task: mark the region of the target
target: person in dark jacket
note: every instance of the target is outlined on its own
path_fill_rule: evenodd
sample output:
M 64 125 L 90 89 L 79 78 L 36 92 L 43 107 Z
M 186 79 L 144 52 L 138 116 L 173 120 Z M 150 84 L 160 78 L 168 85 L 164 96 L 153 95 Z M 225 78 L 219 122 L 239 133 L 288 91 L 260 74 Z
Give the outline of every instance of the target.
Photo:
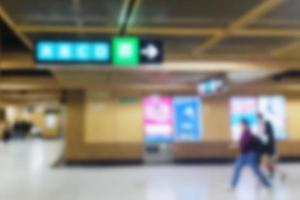
M 242 171 L 245 166 L 250 166 L 254 173 L 262 184 L 264 186 L 270 189 L 271 185 L 267 178 L 262 172 L 260 168 L 259 159 L 260 147 L 260 142 L 258 138 L 257 138 L 252 134 L 248 123 L 247 120 L 242 120 L 241 124 L 243 128 L 243 130 L 239 145 L 241 154 L 240 155 L 237 159 L 235 163 L 234 171 L 232 179 L 231 184 L 232 189 L 235 189 L 237 187 L 241 174 Z
M 262 134 L 264 139 L 262 139 L 262 145 L 263 143 L 261 150 L 262 158 L 262 162 L 268 171 L 270 176 L 273 177 L 276 171 L 280 174 L 283 179 L 285 178 L 285 174 L 282 172 L 278 170 L 277 165 L 278 161 L 278 157 L 276 149 L 276 141 L 274 132 L 272 124 L 270 121 L 264 119 L 264 117 L 262 114 L 258 114 L 258 121 L 262 128 Z

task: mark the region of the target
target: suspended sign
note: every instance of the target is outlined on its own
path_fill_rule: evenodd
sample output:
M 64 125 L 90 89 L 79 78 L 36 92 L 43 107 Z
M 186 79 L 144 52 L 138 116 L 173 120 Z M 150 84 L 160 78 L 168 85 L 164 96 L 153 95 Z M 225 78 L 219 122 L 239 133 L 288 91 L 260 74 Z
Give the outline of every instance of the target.
M 60 63 L 64 64 L 69 63 L 93 63 L 98 64 L 107 63 L 111 62 L 111 49 L 110 42 L 106 40 L 84 41 L 66 40 L 62 41 L 48 40 L 38 40 L 35 45 L 35 59 L 37 63 L 49 64 L 54 63 Z
M 136 68 L 141 64 L 157 64 L 163 62 L 163 53 L 162 44 L 159 40 L 140 39 L 137 37 L 129 36 L 127 37 L 115 37 L 111 40 L 102 39 L 96 40 L 57 40 L 41 39 L 36 41 L 35 46 L 35 61 L 39 64 L 112 64 L 113 66 L 120 67 Z

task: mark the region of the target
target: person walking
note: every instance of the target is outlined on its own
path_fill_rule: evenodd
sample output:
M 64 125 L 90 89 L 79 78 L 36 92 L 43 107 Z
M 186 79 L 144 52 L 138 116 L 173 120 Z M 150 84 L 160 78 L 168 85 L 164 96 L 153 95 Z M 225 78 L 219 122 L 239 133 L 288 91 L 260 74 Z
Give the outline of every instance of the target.
M 271 186 L 270 182 L 260 169 L 259 157 L 260 147 L 260 140 L 254 136 L 251 132 L 248 121 L 246 120 L 242 120 L 241 125 L 243 128 L 242 136 L 239 144 L 240 148 L 240 155 L 236 160 L 235 164 L 234 171 L 231 182 L 231 188 L 234 189 L 237 187 L 242 171 L 245 166 L 250 166 L 254 173 L 257 177 L 261 183 L 261 184 L 267 188 L 270 188 Z
M 285 179 L 286 175 L 278 169 L 277 165 L 279 158 L 276 148 L 276 141 L 273 127 L 270 121 L 266 120 L 263 115 L 259 113 L 257 119 L 258 117 L 258 122 L 260 127 L 261 133 L 258 135 L 261 135 L 260 138 L 262 142 L 261 154 L 263 167 L 264 166 L 268 171 L 270 177 L 273 178 L 275 174 L 275 173 L 279 174 L 282 179 Z

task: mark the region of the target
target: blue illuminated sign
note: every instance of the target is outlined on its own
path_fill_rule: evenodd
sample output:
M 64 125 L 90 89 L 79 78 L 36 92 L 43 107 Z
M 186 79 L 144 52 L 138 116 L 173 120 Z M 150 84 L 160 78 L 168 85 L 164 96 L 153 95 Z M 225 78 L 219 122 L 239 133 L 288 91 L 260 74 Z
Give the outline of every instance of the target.
M 110 42 L 105 40 L 101 41 L 69 41 L 41 40 L 36 43 L 35 48 L 35 58 L 38 63 L 109 63 L 111 60 L 111 49 Z
M 95 39 L 91 40 L 75 39 L 58 39 L 60 40 L 41 38 L 35 42 L 34 57 L 37 64 L 44 64 L 42 66 L 53 66 L 50 64 L 57 64 L 60 66 L 70 64 L 109 64 L 118 67 L 136 68 L 142 64 L 160 64 L 163 60 L 163 46 L 161 41 L 153 39 L 143 39 L 133 36 L 123 36 L 119 37 L 114 37 L 110 39 Z
M 202 134 L 202 132 L 200 120 L 201 120 L 200 113 L 201 106 L 199 98 L 195 97 L 176 97 L 173 102 L 174 106 L 175 116 L 175 135 L 176 141 L 200 141 Z

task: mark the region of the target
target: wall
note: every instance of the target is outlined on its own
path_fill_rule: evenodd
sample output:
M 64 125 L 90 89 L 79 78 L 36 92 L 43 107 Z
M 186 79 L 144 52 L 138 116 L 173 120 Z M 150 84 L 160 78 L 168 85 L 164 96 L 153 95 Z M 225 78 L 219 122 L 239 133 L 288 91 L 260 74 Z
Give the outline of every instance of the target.
M 205 141 L 230 141 L 230 127 L 229 120 L 228 116 L 230 115 L 229 105 L 229 101 L 230 97 L 224 96 L 220 98 L 210 98 L 203 101 L 204 129 L 206 134 L 205 135 Z M 300 126 L 299 122 L 300 110 L 300 95 L 294 95 L 286 94 L 286 103 L 287 121 L 286 125 L 287 129 L 287 140 L 292 141 L 300 141 Z
M 204 133 L 205 137 L 203 143 L 195 144 L 184 143 L 176 144 L 174 149 L 175 153 L 175 159 L 180 160 L 184 160 L 204 158 L 207 159 L 218 158 L 216 159 L 225 158 L 232 158 L 236 155 L 237 151 L 236 149 L 232 148 L 230 137 L 229 116 L 229 96 L 222 96 L 220 97 L 210 98 L 203 101 L 203 113 Z M 287 140 L 282 142 L 278 142 L 279 154 L 284 157 L 293 158 L 300 158 L 300 125 L 299 121 L 300 111 L 300 95 L 294 94 L 285 94 L 287 102 Z
M 218 97 L 210 98 L 203 100 L 204 135 L 205 133 L 204 143 L 194 144 L 182 143 L 176 144 L 174 149 L 175 159 L 180 160 L 206 158 L 232 158 L 237 154 L 237 149 L 232 148 L 230 137 L 229 117 L 229 96 L 220 96 Z M 278 149 L 279 153 L 282 157 L 293 158 L 300 158 L 300 125 L 299 121 L 300 109 L 300 95 L 296 93 L 283 93 L 287 101 L 287 140 L 282 142 L 278 142 Z M 232 96 L 249 95 L 249 93 L 241 92 L 239 93 L 231 94 Z M 251 95 L 261 95 L 256 92 L 252 92 Z M 277 93 L 266 93 L 270 95 Z
M 85 143 L 109 143 L 117 141 L 118 142 L 136 142 L 143 143 L 143 116 L 142 105 L 139 98 L 137 102 L 133 103 L 123 104 L 116 98 L 94 98 L 92 93 L 88 93 L 85 105 L 86 110 L 85 113 Z M 203 100 L 203 120 L 204 136 L 203 140 L 206 142 L 210 142 L 229 141 L 229 122 L 228 118 L 229 114 L 227 99 L 214 98 L 216 99 Z
M 139 101 L 133 102 L 129 102 L 121 103 L 118 98 L 94 98 L 92 93 L 88 93 L 86 98 L 85 107 L 85 142 L 90 144 L 95 143 L 142 143 L 143 139 L 142 130 L 143 126 L 142 125 L 142 106 Z
M 5 115 L 4 110 L 1 106 L 1 102 L 0 105 L 0 139 L 2 138 L 4 131 L 6 122 L 5 124 Z
M 291 95 L 293 96 L 288 96 L 287 112 L 288 114 L 287 124 L 288 138 L 290 140 L 295 140 L 299 141 L 300 139 L 300 117 L 300 96 Z
M 88 158 L 84 153 L 85 149 L 84 148 L 83 134 L 84 130 L 84 93 L 81 91 L 70 91 L 65 95 L 67 95 L 67 99 L 65 121 L 64 128 L 65 126 L 65 151 L 64 149 L 65 158 L 68 160 L 72 159 L 73 160 L 84 159 L 86 156 L 88 160 Z
M 67 107 L 67 117 L 66 156 L 67 160 L 142 160 L 144 148 L 143 141 L 143 133 L 142 106 L 140 101 L 123 105 L 116 97 L 99 97 L 94 92 L 74 91 L 69 93 Z M 200 143 L 178 143 L 174 145 L 174 153 L 177 160 L 187 159 L 232 158 L 236 155 L 237 151 L 231 147 L 229 120 L 229 97 L 226 96 L 203 99 L 203 123 L 204 141 Z M 279 149 L 281 154 L 286 157 L 300 157 L 300 127 L 298 113 L 300 113 L 300 95 L 287 95 L 287 109 L 288 119 L 287 123 L 288 137 L 287 141 L 279 142 Z
M 32 122 L 35 126 L 41 129 L 42 135 L 45 138 L 55 138 L 61 135 L 61 114 L 57 112 L 58 113 L 53 114 L 56 118 L 56 122 L 52 124 L 48 124 L 47 120 L 48 114 L 46 110 L 42 111 L 44 112 L 34 112 L 30 113 L 28 120 Z
M 119 102 L 114 98 L 105 99 L 93 97 L 93 93 L 86 93 L 82 91 L 70 91 L 67 95 L 66 132 L 65 143 L 65 158 L 69 161 L 82 161 L 86 160 L 107 161 L 138 161 L 142 159 L 144 149 L 142 139 L 141 131 L 142 125 L 140 116 L 141 112 L 141 107 L 139 103 L 124 105 Z
M 203 109 L 202 113 L 203 117 L 204 137 L 204 141 L 207 142 L 221 142 L 228 141 L 230 136 L 229 116 L 228 101 L 227 97 L 225 98 L 215 98 L 205 99 L 201 102 L 203 102 Z

